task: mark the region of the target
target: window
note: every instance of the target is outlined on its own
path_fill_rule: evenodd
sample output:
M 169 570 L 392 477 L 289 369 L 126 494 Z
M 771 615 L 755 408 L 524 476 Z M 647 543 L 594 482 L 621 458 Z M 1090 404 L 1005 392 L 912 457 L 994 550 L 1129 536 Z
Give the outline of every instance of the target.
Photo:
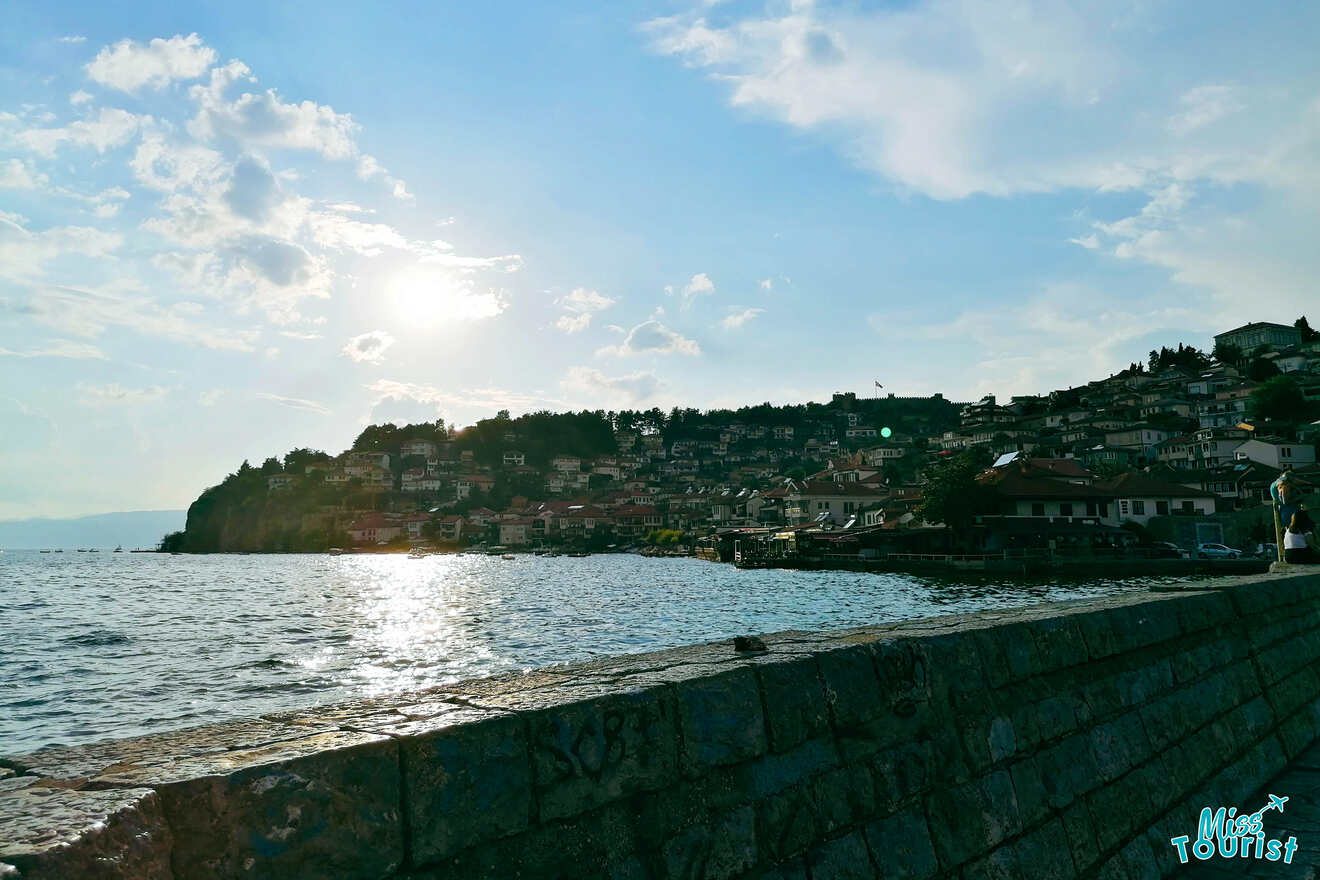
M 1031 515 L 1035 517 L 1041 517 L 1045 516 L 1045 505 L 1042 503 L 1033 503 L 1031 507 Z
M 1071 517 L 1073 514 L 1073 504 L 1069 503 L 1060 503 L 1060 515 Z
M 1164 516 L 1169 514 L 1169 501 L 1156 501 L 1156 515 Z
M 1144 500 L 1133 500 L 1133 511 L 1134 515 L 1145 515 L 1145 505 Z
M 1282 458 L 1289 458 L 1292 456 L 1292 452 L 1291 448 L 1287 447 L 1280 447 L 1280 454 Z
M 1129 511 L 1129 503 L 1126 499 L 1119 502 L 1120 511 L 1120 515 L 1127 515 Z
M 1184 512 L 1189 512 L 1193 511 L 1194 507 L 1193 501 L 1189 500 L 1185 500 L 1181 502 L 1181 507 Z M 1226 492 L 1229 487 L 1225 485 L 1224 489 Z
M 1097 516 L 1097 504 L 1094 502 L 1086 502 L 1086 516 Z

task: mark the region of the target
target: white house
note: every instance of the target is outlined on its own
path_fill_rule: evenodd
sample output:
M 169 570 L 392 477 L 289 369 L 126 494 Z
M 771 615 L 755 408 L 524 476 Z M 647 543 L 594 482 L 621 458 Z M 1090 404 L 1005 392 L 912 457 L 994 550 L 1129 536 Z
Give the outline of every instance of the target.
M 581 458 L 571 455 L 561 454 L 555 456 L 551 461 L 551 466 L 556 470 L 562 473 L 571 473 L 580 471 L 581 467 Z
M 420 456 L 430 458 L 435 456 L 436 452 L 436 446 L 434 442 L 423 440 L 412 440 L 401 444 L 400 452 L 402 456 Z
M 508 450 L 503 453 L 502 462 L 504 466 L 521 466 L 525 465 L 525 454 L 520 451 L 514 450 Z
M 1144 524 L 1156 516 L 1179 515 L 1208 515 L 1216 512 L 1214 493 L 1168 482 L 1141 472 L 1128 472 L 1102 483 L 1097 483 L 1096 488 L 1106 492 L 1113 497 L 1108 524 L 1117 525 L 1129 520 Z
M 1307 466 L 1316 462 L 1316 449 L 1314 445 L 1293 443 L 1275 438 L 1263 439 L 1252 438 L 1243 443 L 1234 450 L 1234 458 L 1240 460 L 1251 460 L 1281 470 Z
M 785 486 L 785 515 L 790 523 L 800 523 L 820 518 L 841 526 L 854 516 L 861 508 L 884 499 L 888 495 L 885 489 L 858 482 L 841 482 L 818 480 L 791 480 Z
M 518 546 L 528 543 L 528 531 L 533 522 L 532 518 L 523 517 L 499 523 L 499 544 L 507 546 Z

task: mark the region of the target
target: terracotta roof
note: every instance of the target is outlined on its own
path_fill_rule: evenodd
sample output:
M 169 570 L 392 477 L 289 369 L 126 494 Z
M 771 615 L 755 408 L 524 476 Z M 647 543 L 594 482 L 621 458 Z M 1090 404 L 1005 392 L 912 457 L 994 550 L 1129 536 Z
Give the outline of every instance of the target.
M 1105 492 L 1112 497 L 1161 497 L 1165 496 L 1188 497 L 1216 497 L 1213 493 L 1195 489 L 1140 472 L 1128 472 L 1096 484 L 1095 488 Z

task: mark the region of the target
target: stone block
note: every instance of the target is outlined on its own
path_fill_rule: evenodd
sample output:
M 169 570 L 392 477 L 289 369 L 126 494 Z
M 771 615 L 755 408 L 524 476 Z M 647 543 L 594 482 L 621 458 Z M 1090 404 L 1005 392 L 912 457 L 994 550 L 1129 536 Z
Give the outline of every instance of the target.
M 809 853 L 807 859 L 808 869 L 811 880 L 873 880 L 877 876 L 869 856 L 865 841 L 860 832 L 854 832 L 820 845 Z
M 770 749 L 777 751 L 783 751 L 815 736 L 829 726 L 829 714 L 826 704 L 824 687 L 814 658 L 795 658 L 791 660 L 761 663 L 756 667 L 765 701 Z
M 259 747 L 191 757 L 158 766 L 126 765 L 109 769 L 92 784 L 150 786 L 158 792 L 174 838 L 171 860 L 176 877 L 203 878 L 238 876 L 249 878 L 317 878 L 329 876 L 385 876 L 403 863 L 399 745 L 386 736 L 341 730 Z
M 510 713 L 474 709 L 445 716 L 445 723 L 411 728 L 400 743 L 407 790 L 408 820 L 414 863 L 425 864 L 482 842 L 515 834 L 529 828 L 533 805 L 533 780 L 524 720 Z
M 933 791 L 926 798 L 926 810 L 930 827 L 935 830 L 932 837 L 942 867 L 949 868 L 961 865 L 991 849 L 1007 838 L 1021 832 L 1018 804 L 1010 774 L 1005 770 L 1000 770 L 958 787 Z
M 887 701 L 882 693 L 872 655 L 866 646 L 852 646 L 825 652 L 817 657 L 824 688 L 825 699 L 835 729 L 846 729 L 855 727 L 882 715 Z
M 1036 644 L 1037 654 L 1042 665 L 1041 672 L 1058 670 L 1086 663 L 1089 658 L 1088 648 L 1074 615 L 1061 615 L 1032 621 L 1031 630 Z
M 170 880 L 175 876 L 170 865 L 172 837 L 155 791 L 144 789 L 119 789 L 100 791 L 80 791 L 40 784 L 36 777 L 17 777 L 15 784 L 0 793 L 0 865 L 9 864 L 25 880 Z M 1 867 L 0 876 L 9 876 Z
M 1087 875 L 1098 860 L 1100 851 L 1095 834 L 1093 821 L 1088 808 L 1083 801 L 1076 801 L 1061 811 L 1060 815 L 1067 841 L 1068 850 L 1071 854 L 1076 874 Z
M 596 699 L 527 714 L 537 802 L 541 821 L 570 816 L 633 793 L 653 790 L 674 781 L 677 767 L 677 724 L 673 693 L 665 687 L 646 690 L 626 690 Z
M 774 862 L 804 853 L 819 836 L 813 786 L 804 783 L 758 801 L 755 805 L 756 836 L 759 848 L 759 862 Z
M 688 775 L 697 775 L 712 767 L 735 763 L 764 754 L 769 747 L 758 684 L 754 670 L 748 667 L 735 667 L 714 675 L 677 684 L 677 704 L 681 746 L 680 759 L 682 772 Z
M 666 878 L 681 878 L 685 880 L 709 880 L 734 877 L 751 869 L 757 862 L 756 824 L 753 807 L 747 806 L 722 816 L 713 816 L 705 823 L 689 827 L 664 844 L 660 853 Z
M 1061 809 L 1101 783 L 1087 733 L 1077 733 L 1038 753 L 1036 759 L 1048 804 L 1052 809 Z
M 887 880 L 921 880 L 935 876 L 939 868 L 925 815 L 919 810 L 910 810 L 867 825 L 864 834 L 879 875 Z
M 915 740 L 895 746 L 874 756 L 868 763 L 871 769 L 877 808 L 883 813 L 893 812 L 906 802 L 932 789 L 938 781 L 941 755 L 932 740 Z

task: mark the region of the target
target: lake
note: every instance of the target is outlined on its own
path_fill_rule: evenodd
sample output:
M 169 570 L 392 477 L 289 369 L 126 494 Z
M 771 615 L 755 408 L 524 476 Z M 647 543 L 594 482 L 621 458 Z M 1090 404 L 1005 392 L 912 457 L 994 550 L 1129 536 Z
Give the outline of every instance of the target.
M 582 558 L 519 556 L 512 560 L 468 554 L 409 558 L 403 555 L 184 555 L 9 551 L 0 554 L 0 755 L 14 755 L 47 745 L 97 741 L 344 699 L 419 688 L 487 674 L 788 629 L 825 629 L 1100 595 L 1180 579 L 963 581 L 902 575 L 740 569 L 693 559 L 609 554 Z

